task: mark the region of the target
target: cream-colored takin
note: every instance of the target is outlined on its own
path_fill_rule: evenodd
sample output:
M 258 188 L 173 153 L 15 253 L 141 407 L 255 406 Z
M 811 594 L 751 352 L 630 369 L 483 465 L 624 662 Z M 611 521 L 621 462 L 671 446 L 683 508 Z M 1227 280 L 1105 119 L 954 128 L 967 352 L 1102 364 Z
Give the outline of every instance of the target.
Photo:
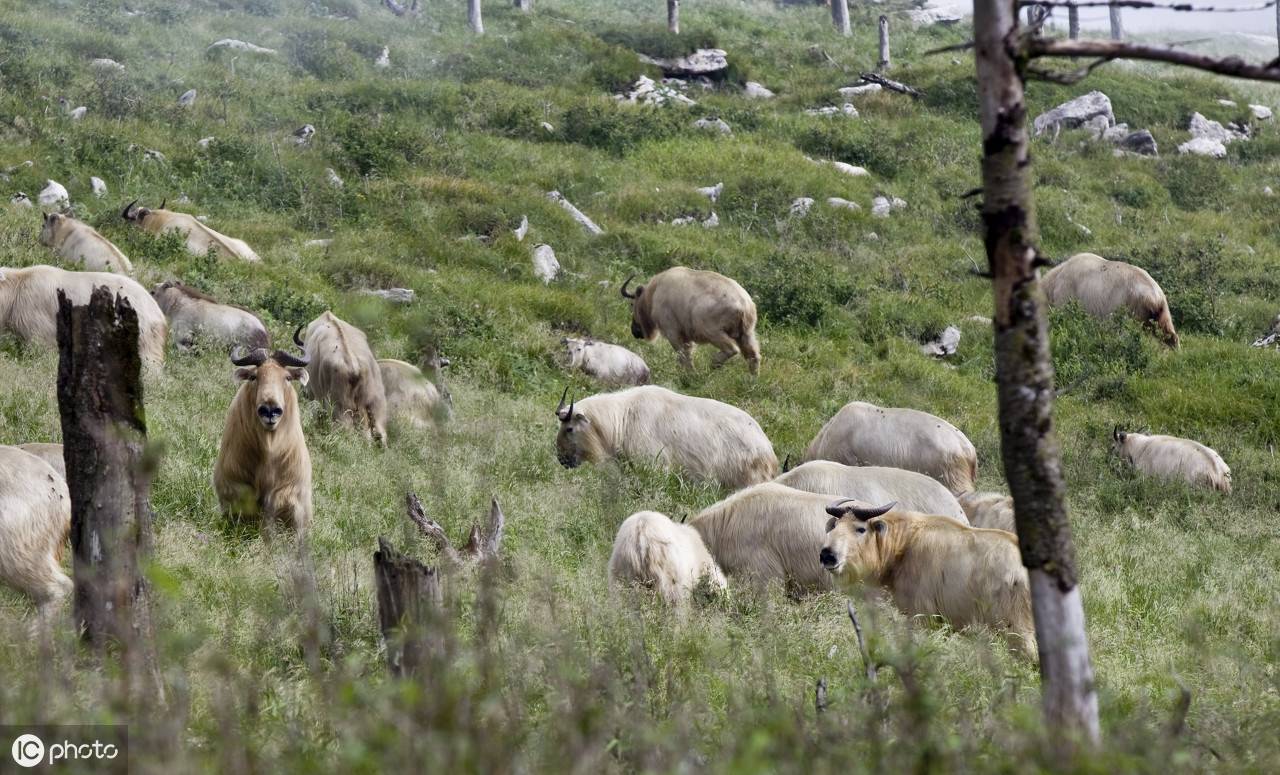
M 432 360 L 433 369 L 436 375 L 436 383 L 429 379 L 419 368 L 401 360 L 381 359 L 377 361 L 380 370 L 386 398 L 386 407 L 388 414 L 418 428 L 427 428 L 437 421 L 448 420 L 452 411 L 452 399 L 442 380 L 441 369 L 449 364 L 449 360 L 436 355 Z
M 960 494 L 958 501 L 968 517 L 970 525 L 974 527 L 1001 530 L 1017 534 L 1012 496 L 994 492 L 974 492 Z M 911 509 L 903 502 L 902 507 L 907 510 L 924 511 L 919 509 Z
M 615 386 L 647 384 L 650 380 L 650 369 L 639 355 L 621 346 L 600 342 L 587 338 L 563 338 L 560 343 L 565 347 L 565 366 L 570 369 L 576 369 L 604 383 Z
M 1091 316 L 1106 318 L 1119 309 L 1127 310 L 1135 319 L 1152 324 L 1166 344 L 1177 349 L 1179 338 L 1174 326 L 1165 294 L 1157 282 L 1142 268 L 1120 261 L 1111 261 L 1090 253 L 1082 253 L 1070 257 L 1047 272 L 1041 282 L 1049 304 L 1056 307 L 1076 299 Z
M 863 502 L 880 503 L 895 501 L 907 510 L 950 517 L 964 524 L 970 524 L 965 511 L 955 497 L 938 481 L 926 475 L 900 468 L 876 466 L 850 466 L 826 460 L 815 460 L 803 464 L 778 476 L 774 481 L 779 484 L 813 493 L 832 494 Z
M 63 599 L 73 591 L 72 581 L 62 570 L 61 559 L 71 528 L 70 499 L 65 479 L 43 460 L 16 447 L 0 446 L 0 581 L 29 596 L 37 608 L 36 626 L 51 622 Z
M 817 434 L 805 452 L 804 461 L 829 460 L 854 466 L 890 466 L 915 471 L 937 479 L 955 495 L 973 490 L 977 474 L 977 455 L 975 447 L 963 433 L 951 424 L 933 415 L 912 409 L 880 407 L 867 402 L 851 402 L 843 407 Z
M 1212 489 L 1227 493 L 1232 491 L 1231 471 L 1219 454 L 1205 445 L 1188 439 L 1164 435 L 1152 435 L 1124 432 L 1117 426 L 1113 432 L 1113 451 L 1141 473 L 1158 478 L 1181 480 L 1192 486 Z
M 252 349 L 269 347 L 270 336 L 264 324 L 256 315 L 240 307 L 220 303 L 212 297 L 177 281 L 167 281 L 156 286 L 151 294 L 169 322 L 171 335 L 177 347 L 188 350 L 201 340 L 228 346 L 240 345 Z
M 327 310 L 307 326 L 305 340 L 300 337 L 302 326 L 295 331 L 294 342 L 306 352 L 310 377 L 308 390 L 311 395 L 331 406 L 335 421 L 344 426 L 359 428 L 366 437 L 386 446 L 387 400 L 381 370 L 363 332 Z
M 820 562 L 843 587 L 864 582 L 885 590 L 899 609 L 909 616 L 941 616 L 958 630 L 973 624 L 987 625 L 1002 632 L 1011 648 L 1032 660 L 1038 657 L 1027 570 L 1022 564 L 1016 536 L 1004 531 L 968 527 L 943 517 L 896 510 L 893 504 L 875 507 L 860 503 L 836 502 L 829 507 L 831 516 L 820 552 Z
M 663 600 L 672 606 L 688 602 L 696 587 L 704 580 L 710 590 L 722 590 L 728 587 L 724 575 L 707 549 L 697 531 L 689 526 L 676 523 L 661 513 L 650 511 L 642 511 L 627 517 L 618 530 L 609 564 L 609 581 L 613 586 L 639 584 L 654 589 Z
M 52 249 L 64 262 L 81 265 L 86 270 L 122 274 L 132 274 L 133 266 L 123 252 L 91 226 L 68 215 L 57 213 L 46 213 L 39 239 L 41 244 Z
M 768 481 L 740 491 L 700 512 L 688 523 L 698 532 L 717 563 L 726 574 L 745 578 L 757 583 L 779 580 L 793 593 L 830 589 L 832 580 L 819 561 L 827 520 L 826 508 L 836 496 L 805 492 Z
M 770 480 L 777 472 L 777 460 L 770 442 L 757 422 L 743 410 L 714 400 L 682 395 L 658 386 L 638 386 L 619 391 L 599 394 L 565 405 L 566 390 L 555 412 L 560 424 L 556 444 L 558 461 L 567 468 L 617 458 L 644 463 L 655 463 L 705 481 L 712 481 L 734 489 Z
M 262 348 L 246 353 L 241 349 L 232 355 L 235 379 L 241 383 L 228 411 L 213 477 L 213 485 L 223 513 L 236 518 L 261 520 L 264 524 L 278 522 L 300 533 L 306 530 L 312 518 L 312 476 L 311 461 L 303 432 L 296 393 L 290 382 L 308 383 L 307 360 L 277 351 L 272 355 Z
M 63 445 L 59 443 L 38 443 L 17 444 L 18 448 L 43 460 L 47 463 L 65 480 L 66 475 Z
M 87 305 L 95 287 L 105 287 L 128 300 L 139 318 L 139 347 L 142 359 L 150 365 L 157 366 L 163 363 L 167 325 L 163 314 L 145 288 L 130 278 L 110 273 L 68 271 L 56 267 L 40 265 L 20 269 L 0 268 L 0 332 L 7 332 L 24 341 L 56 346 L 58 291 L 64 291 L 71 302 L 77 305 Z
M 219 258 L 256 262 L 262 260 L 244 241 L 224 235 L 212 229 L 190 214 L 166 210 L 163 202 L 159 209 L 151 209 L 137 206 L 137 200 L 133 200 L 122 212 L 122 217 L 152 234 L 178 233 L 183 235 L 188 252 L 201 257 L 211 251 Z
M 632 301 L 633 317 L 631 329 L 634 338 L 652 341 L 660 334 L 666 338 L 676 352 L 681 365 L 687 368 L 692 367 L 692 355 L 695 344 L 711 344 L 719 350 L 712 362 L 717 367 L 741 352 L 752 374 L 758 373 L 761 357 L 755 330 L 758 312 L 750 295 L 735 281 L 716 272 L 674 267 L 657 274 L 630 294 L 626 291 L 632 278 L 628 278 L 620 290 L 623 297 Z

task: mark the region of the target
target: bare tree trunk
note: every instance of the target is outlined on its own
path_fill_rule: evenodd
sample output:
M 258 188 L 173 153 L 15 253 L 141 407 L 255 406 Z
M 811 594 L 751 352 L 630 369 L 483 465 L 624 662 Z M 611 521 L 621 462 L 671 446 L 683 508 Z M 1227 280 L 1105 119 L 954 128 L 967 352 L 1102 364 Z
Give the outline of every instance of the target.
M 889 23 L 887 16 L 881 15 L 878 20 L 879 34 L 879 58 L 877 68 L 880 72 L 887 71 L 890 66 Z
M 481 6 L 481 0 L 468 0 L 468 24 L 473 33 L 480 35 L 484 34 Z
M 514 7 L 525 13 L 530 13 L 532 10 L 532 0 L 513 0 Z
M 152 516 L 149 500 L 149 487 L 154 461 L 144 458 L 146 437 L 138 317 L 129 302 L 102 286 L 93 290 L 88 306 L 73 305 L 61 290 L 58 295 L 57 337 L 59 350 L 57 389 L 72 517 L 71 541 L 74 555 L 74 608 L 77 627 L 96 651 L 103 654 L 113 642 L 121 648 L 130 696 L 137 700 L 164 702 L 164 696 L 155 653 L 147 583 L 140 567 L 152 548 Z
M 1015 520 L 1023 561 L 1029 572 L 1041 668 L 1043 710 L 1047 729 L 1067 731 L 1065 738 L 1096 742 L 1100 735 L 1095 692 L 1081 597 L 1077 584 L 1074 550 L 1066 512 L 1059 449 L 1052 427 L 1053 374 L 1043 296 L 1035 270 L 1042 263 L 1035 245 L 1037 234 L 1032 194 L 1022 70 L 1028 58 L 1007 43 L 1017 39 L 1016 0 L 975 0 L 974 14 L 977 72 L 984 154 L 982 164 L 985 243 L 994 285 L 996 366 L 1003 460 L 1015 507 Z
M 831 11 L 833 24 L 836 29 L 842 36 L 849 37 L 852 33 L 847 0 L 830 0 Z
M 1121 13 L 1120 6 L 1113 3 L 1109 5 L 1110 29 L 1110 36 L 1112 40 L 1122 40 L 1124 36 L 1121 19 Z
M 1068 30 L 1070 39 L 1078 39 L 1080 33 L 1079 10 L 1074 2 L 1068 7 Z
M 667 0 L 667 25 L 669 33 L 674 34 L 679 34 L 680 30 L 679 23 L 679 0 Z
M 395 550 L 385 538 L 379 538 L 379 549 L 374 555 L 375 576 L 380 625 L 386 647 L 389 671 L 395 676 L 403 678 L 419 674 L 430 661 L 433 650 L 439 649 L 438 638 L 432 634 L 440 629 L 443 596 L 437 571 Z

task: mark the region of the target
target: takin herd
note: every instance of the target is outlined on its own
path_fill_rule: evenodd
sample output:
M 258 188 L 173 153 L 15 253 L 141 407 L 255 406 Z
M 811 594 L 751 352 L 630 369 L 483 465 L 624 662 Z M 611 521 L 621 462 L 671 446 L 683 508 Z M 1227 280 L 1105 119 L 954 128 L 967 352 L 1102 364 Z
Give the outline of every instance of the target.
M 979 464 L 975 447 L 959 428 L 925 411 L 849 402 L 818 430 L 796 467 L 780 471 L 773 446 L 757 421 L 737 406 L 652 385 L 645 360 L 627 348 L 590 339 L 563 339 L 564 365 L 617 390 L 570 401 L 567 387 L 557 408 L 556 458 L 566 469 L 613 460 L 641 461 L 733 491 L 683 524 L 655 511 L 639 511 L 622 522 L 607 567 L 611 586 L 648 586 L 670 605 L 684 607 L 698 589 L 725 589 L 731 577 L 748 584 L 781 583 L 795 594 L 863 584 L 879 589 L 905 614 L 942 618 L 958 629 L 978 623 L 1001 633 L 1016 653 L 1037 656 L 1027 573 L 1021 563 L 1010 495 L 975 491 Z M 420 427 L 447 419 L 452 402 L 440 376 L 448 360 L 432 355 L 430 380 L 416 365 L 376 357 L 364 332 L 328 311 L 294 331 L 297 353 L 271 348 L 269 332 L 257 315 L 170 280 L 148 292 L 133 279 L 130 259 L 91 226 L 63 213 L 44 214 L 40 241 L 78 272 L 46 265 L 0 270 L 0 334 L 47 347 L 55 346 L 58 292 L 83 305 L 95 287 L 106 286 L 129 301 L 139 318 L 139 353 L 150 369 L 162 369 L 169 337 L 181 351 L 206 341 L 228 350 L 238 387 L 228 407 L 211 483 L 224 514 L 305 533 L 313 517 L 311 459 L 301 421 L 298 390 L 331 408 L 335 423 L 385 448 L 389 414 Z M 37 609 L 36 624 L 46 623 L 73 587 L 60 562 L 70 531 L 70 504 L 60 444 L 34 443 L 0 448 L 0 581 L 30 596 Z M 714 346 L 716 367 L 740 354 L 753 375 L 761 366 L 755 302 L 740 284 L 718 273 L 674 266 L 633 287 L 629 277 L 619 290 L 632 307 L 631 332 L 639 340 L 666 339 L 686 369 L 698 344 Z M 1042 282 L 1050 305 L 1076 301 L 1091 315 L 1106 317 L 1119 309 L 1149 324 L 1169 347 L 1179 347 L 1165 294 L 1142 268 L 1081 253 L 1046 272 Z M 1189 439 L 1114 430 L 1113 450 L 1139 472 L 1230 493 L 1230 471 L 1216 451 Z M 253 249 L 184 213 L 138 206 L 136 199 L 121 212 L 124 220 L 153 234 L 180 233 L 192 255 L 260 261 Z

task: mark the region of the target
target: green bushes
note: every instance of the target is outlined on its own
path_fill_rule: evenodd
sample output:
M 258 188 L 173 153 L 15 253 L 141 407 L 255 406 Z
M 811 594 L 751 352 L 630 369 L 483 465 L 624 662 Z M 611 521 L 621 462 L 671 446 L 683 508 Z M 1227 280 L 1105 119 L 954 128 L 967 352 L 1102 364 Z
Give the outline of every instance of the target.
M 1125 311 L 1118 311 L 1105 320 L 1092 317 L 1076 302 L 1050 310 L 1051 346 L 1057 384 L 1060 388 L 1096 399 L 1123 399 L 1128 395 L 1129 379 L 1147 369 L 1156 350 L 1160 347 L 1148 330 Z
M 580 99 L 563 113 L 561 133 L 571 142 L 620 154 L 627 152 L 644 142 L 665 139 L 679 133 L 696 118 L 679 106 L 661 107 L 620 104 L 607 97 Z

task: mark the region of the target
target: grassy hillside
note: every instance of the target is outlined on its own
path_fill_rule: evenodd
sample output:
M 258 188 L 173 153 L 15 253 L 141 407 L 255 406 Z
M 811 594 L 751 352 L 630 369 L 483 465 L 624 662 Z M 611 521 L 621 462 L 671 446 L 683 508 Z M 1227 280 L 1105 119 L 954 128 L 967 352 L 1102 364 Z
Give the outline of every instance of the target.
M 839 593 L 802 599 L 740 587 L 679 617 L 641 593 L 608 594 L 604 570 L 617 524 L 640 508 L 690 516 L 726 494 L 638 463 L 564 470 L 554 460 L 555 404 L 566 384 L 582 396 L 602 389 L 556 365 L 559 338 L 579 331 L 636 348 L 662 385 L 738 405 L 758 419 L 781 457 L 798 453 L 839 406 L 856 399 L 933 411 L 961 428 L 979 448 L 981 489 L 1003 489 L 989 326 L 966 318 L 991 314 L 990 285 L 969 272 L 984 260 L 974 200 L 980 148 L 972 57 L 923 52 L 965 40 L 966 30 L 894 28 L 894 76 L 925 91 L 920 101 L 887 92 L 858 98 L 858 119 L 805 117 L 875 64 L 874 6 L 856 6 L 853 41 L 835 37 L 821 7 L 715 0 L 686 4 L 680 40 L 661 35 L 661 4 L 540 0 L 531 16 L 492 2 L 483 39 L 467 34 L 462 4 L 429 3 L 421 19 L 399 20 L 370 0 L 227 0 L 0 3 L 0 170 L 21 164 L 0 187 L 0 266 L 53 262 L 37 241 L 39 214 L 1 203 L 54 179 L 68 186 L 76 211 L 129 254 L 144 285 L 173 277 L 259 312 L 279 340 L 326 308 L 365 328 L 378 355 L 416 361 L 434 345 L 450 357 L 455 419 L 438 433 L 395 427 L 385 452 L 333 427 L 321 406 L 304 405 L 317 508 L 308 551 L 318 588 L 308 591 L 290 547 L 224 521 L 209 483 L 225 411 L 235 389 L 224 353 L 171 354 L 147 388 L 148 430 L 164 454 L 155 484 L 157 624 L 170 707 L 131 710 L 110 675 L 94 670 L 65 632 L 50 654 L 25 637 L 29 602 L 0 588 L 0 723 L 134 721 L 135 755 L 143 769 L 385 771 L 1024 771 L 1056 765 L 1038 722 L 1038 675 L 985 631 L 955 634 L 858 597 L 875 651 L 897 666 L 869 688 Z M 1280 358 L 1247 345 L 1280 311 L 1280 196 L 1280 129 L 1264 122 L 1223 161 L 1177 156 L 1192 111 L 1223 121 L 1248 117 L 1216 100 L 1274 101 L 1274 92 L 1169 71 L 1112 65 L 1077 87 L 1030 85 L 1033 113 L 1095 87 L 1109 94 L 1118 119 L 1156 134 L 1161 158 L 1119 158 L 1075 131 L 1033 144 L 1042 245 L 1055 258 L 1086 250 L 1144 265 L 1166 289 L 1184 345 L 1170 353 L 1129 320 L 1095 321 L 1072 309 L 1055 311 L 1053 346 L 1063 395 L 1057 413 L 1107 744 L 1081 771 L 1274 770 L 1280 766 Z M 510 521 L 500 575 L 452 579 L 448 660 L 421 687 L 386 679 L 370 562 L 380 534 L 429 561 L 433 557 L 403 514 L 407 489 L 458 539 L 497 495 Z M 666 343 L 633 343 L 620 281 L 679 264 L 735 276 L 758 302 L 764 363 L 757 380 L 737 360 L 714 372 L 704 351 L 685 375 Z M 1194 438 L 1217 449 L 1234 471 L 1230 497 L 1134 476 L 1107 453 L 1114 424 Z M 0 345 L 0 444 L 57 439 L 56 354 L 8 341 Z M 652 70 L 635 55 L 713 44 L 729 51 L 730 81 L 686 109 L 619 106 L 609 95 Z M 245 239 L 265 259 L 260 266 L 189 258 L 177 243 L 146 237 L 118 217 L 125 201 L 176 202 L 220 231 Z M 916 346 L 952 323 L 963 329 L 959 353 L 945 364 L 923 357 Z M 717 230 L 662 223 L 709 210 L 695 188 L 724 182 Z M 553 245 L 567 275 L 546 287 L 533 275 L 528 252 L 539 241 Z M 1163 732 L 1181 682 L 1194 693 L 1186 733 L 1170 742 Z M 606 230 L 590 238 L 544 194 L 559 189 Z M 388 308 L 357 292 L 395 285 L 417 290 L 415 305 Z M 276 55 L 205 51 L 226 36 L 277 49 Z M 909 203 L 885 220 L 870 216 L 870 198 L 883 194 Z M 689 125 L 700 116 L 721 116 L 734 134 L 714 137 Z M 736 86 L 750 78 L 778 92 L 775 101 L 750 101 Z M 863 165 L 872 175 L 853 179 L 804 156 Z M 830 710 L 815 716 L 812 689 L 820 677 L 829 683 Z M 787 216 L 797 196 L 818 200 L 806 219 Z M 317 128 L 309 146 L 296 147 L 290 133 L 306 122 Z M 89 111 L 76 123 L 60 115 L 60 96 Z M 124 63 L 124 73 L 93 71 L 97 56 Z M 861 212 L 826 207 L 832 195 L 860 202 Z M 510 232 L 526 214 L 532 231 L 522 244 Z M 92 197 L 89 176 L 104 178 L 111 195 Z M 346 180 L 341 190 L 326 184 L 326 167 Z M 188 88 L 199 92 L 190 109 L 176 104 Z M 385 44 L 391 68 L 373 67 Z

